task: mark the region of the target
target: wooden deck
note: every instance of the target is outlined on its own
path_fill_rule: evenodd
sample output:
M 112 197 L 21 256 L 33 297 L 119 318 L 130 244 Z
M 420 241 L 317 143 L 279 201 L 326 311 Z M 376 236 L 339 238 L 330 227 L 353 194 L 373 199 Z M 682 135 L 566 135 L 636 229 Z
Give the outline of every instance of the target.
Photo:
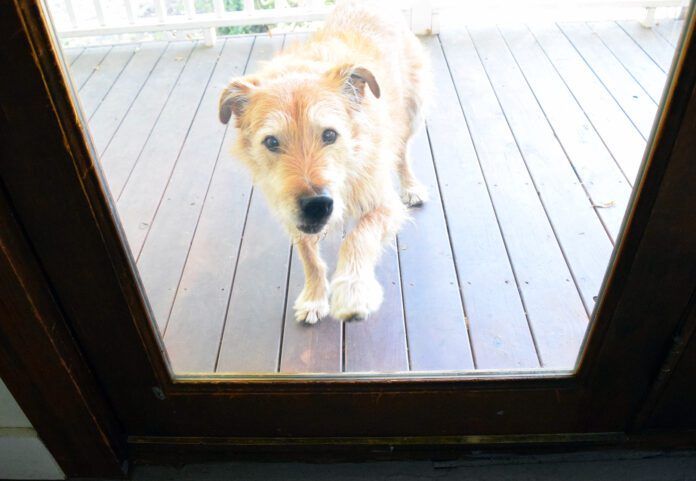
M 365 322 L 342 324 L 329 318 L 314 326 L 297 325 L 292 318 L 292 303 L 304 283 L 301 267 L 293 249 L 240 165 L 227 153 L 235 132 L 217 121 L 217 98 L 228 78 L 253 71 L 294 36 L 222 38 L 213 49 L 194 42 L 151 43 L 70 50 L 65 53 L 107 182 L 175 372 L 262 373 L 302 373 L 446 371 L 535 368 L 570 368 L 574 365 L 620 226 L 670 65 L 681 22 L 666 22 L 649 31 L 630 21 L 532 26 L 507 26 L 450 30 L 422 40 L 431 57 L 437 90 L 425 130 L 414 141 L 413 150 L 418 177 L 429 186 L 432 202 L 412 213 L 414 218 L 383 257 L 377 273 L 386 291 L 382 310 Z M 330 261 L 340 239 L 327 240 Z

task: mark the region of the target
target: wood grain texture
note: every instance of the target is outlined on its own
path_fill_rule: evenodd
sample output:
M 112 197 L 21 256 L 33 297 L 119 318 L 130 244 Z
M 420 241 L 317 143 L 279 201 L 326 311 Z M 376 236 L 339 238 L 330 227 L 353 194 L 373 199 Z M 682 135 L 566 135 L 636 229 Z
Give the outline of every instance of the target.
M 95 111 L 90 120 L 89 125 L 93 143 L 98 155 L 103 152 L 143 87 L 166 49 L 167 44 L 163 42 L 147 43 L 136 46 L 132 57 L 117 78 L 105 97 Z M 105 73 L 100 69 L 94 76 L 100 76 Z
M 588 313 L 594 309 L 594 299 L 598 294 L 613 247 L 592 204 L 543 113 L 514 59 L 506 47 L 504 40 L 496 29 L 482 27 L 470 29 L 472 38 L 523 159 L 535 188 L 539 195 L 551 225 Z
M 664 19 L 659 21 L 655 27 L 657 33 L 670 43 L 674 47 L 678 46 L 685 24 L 684 20 L 678 19 L 673 20 L 671 19 Z
M 399 373 L 409 371 L 407 337 L 405 329 L 398 247 L 394 240 L 392 245 L 386 247 L 376 268 L 376 277 L 384 292 L 384 300 L 379 310 L 364 321 L 344 323 L 343 372 Z
M 524 26 L 505 26 L 500 29 L 517 63 L 563 148 L 589 195 L 595 208 L 612 240 L 618 237 L 631 190 L 629 183 L 617 165 L 591 121 L 578 103 L 573 93 L 543 51 L 529 30 Z
M 83 114 L 86 119 L 90 119 L 98 108 L 103 100 L 135 53 L 136 45 L 127 45 L 125 46 L 114 46 L 95 68 L 84 84 L 80 89 L 79 99 Z
M 458 30 L 441 35 L 447 53 L 447 58 L 483 173 L 517 279 L 542 365 L 549 367 L 569 368 L 575 364 L 581 339 L 587 326 L 587 315 L 547 215 L 545 207 L 538 196 L 517 145 L 498 103 L 467 30 Z
M 215 370 L 236 265 L 251 194 L 251 181 L 245 168 L 240 161 L 229 154 L 236 137 L 235 129 L 227 128 L 209 188 L 187 258 L 165 334 L 165 342 L 175 372 L 211 372 Z M 270 57 L 282 45 L 282 37 L 271 39 L 260 37 L 255 39 L 246 67 L 248 73 L 254 71 L 260 62 Z
M 101 62 L 111 50 L 112 47 L 105 46 L 103 47 L 91 47 L 85 48 L 83 53 L 72 62 L 70 70 L 70 76 L 71 82 L 76 91 L 81 89 L 96 70 Z
M 139 232 L 146 232 L 138 260 L 138 269 L 159 328 L 163 333 L 166 324 L 197 225 L 201 210 L 208 191 L 213 170 L 221 152 L 226 126 L 219 122 L 217 114 L 218 105 L 217 100 L 225 83 L 229 78 L 243 73 L 254 38 L 226 39 L 215 64 L 215 67 L 207 83 L 191 124 L 188 129 L 180 150 L 173 159 L 162 159 L 164 163 L 172 165 L 172 172 L 158 171 L 168 181 L 154 212 L 139 211 L 143 215 L 152 215 L 148 230 L 140 228 Z M 124 213 L 124 221 L 128 227 L 129 216 Z M 133 176 L 131 182 L 142 181 Z M 161 180 L 157 178 L 156 183 L 161 185 Z
M 607 90 L 620 106 L 635 127 L 645 139 L 649 137 L 653 124 L 657 107 L 656 101 L 652 99 L 602 41 L 585 23 L 561 23 L 560 28 L 570 41 Z
M 465 301 L 466 312 L 470 320 L 470 333 L 477 367 L 493 369 L 505 366 L 526 367 L 537 367 L 539 363 L 516 281 L 491 201 L 443 51 L 438 38 L 429 38 L 424 42 L 431 58 L 436 86 L 434 101 L 435 106 L 427 115 L 427 127 L 443 205 L 447 218 L 449 232 L 461 290 Z M 496 300 L 491 299 L 490 292 L 496 292 Z
M 256 190 L 252 194 L 226 317 L 217 370 L 221 372 L 274 372 L 278 364 L 279 349 L 281 344 L 290 253 L 290 243 L 286 233 L 273 215 L 260 191 Z
M 629 35 L 614 22 L 592 22 L 588 24 L 590 28 L 601 40 L 648 94 L 655 103 L 660 103 L 666 82 L 666 75 L 632 39 Z
M 223 46 L 225 42 L 218 42 L 217 46 L 209 48 L 199 44 L 191 55 L 181 75 L 145 144 L 117 203 L 120 219 L 134 257 L 139 258 L 143 244 L 179 156 Z
M 119 127 L 100 153 L 99 161 L 113 197 L 118 199 L 152 133 L 156 123 L 160 120 L 162 111 L 190 55 L 196 46 L 195 42 L 173 42 L 168 45 L 167 49 L 144 85 Z M 89 125 L 96 130 L 101 130 L 101 127 Z M 102 146 L 98 142 L 97 147 Z
M 299 255 L 293 250 L 291 260 L 287 291 L 280 364 L 278 370 L 282 373 L 338 373 L 342 371 L 343 363 L 343 326 L 341 322 L 335 319 L 328 317 L 313 325 L 297 322 L 294 317 L 293 304 L 300 293 L 304 284 L 304 275 Z M 339 247 L 344 233 L 337 229 L 328 233 L 320 246 L 321 255 L 327 264 L 329 273 L 333 273 L 336 265 Z
M 3 193 L 0 197 L 0 321 L 0 375 L 22 408 L 18 413 L 29 427 L 33 426 L 64 472 L 71 476 L 123 475 L 120 464 L 125 457 L 125 441 L 122 431 L 102 394 L 71 333 L 64 317 L 55 302 L 35 258 L 18 225 Z
M 432 199 L 422 207 L 412 211 L 414 223 L 405 225 L 398 236 L 402 286 L 406 316 L 406 326 L 409 338 L 409 356 L 411 369 L 415 371 L 462 370 L 474 368 L 467 327 L 445 220 L 436 181 L 426 131 L 421 131 L 412 140 L 411 153 L 419 180 L 427 186 Z
M 657 33 L 650 28 L 645 28 L 636 21 L 619 21 L 616 23 L 622 27 L 626 32 L 664 72 L 669 72 L 674 56 L 674 46 L 672 45 Z
M 645 140 L 635 128 L 621 108 L 580 56 L 571 43 L 555 25 L 533 25 L 530 29 L 538 42 L 593 124 L 622 170 L 627 179 L 632 185 L 635 180 L 642 158 L 645 145 Z

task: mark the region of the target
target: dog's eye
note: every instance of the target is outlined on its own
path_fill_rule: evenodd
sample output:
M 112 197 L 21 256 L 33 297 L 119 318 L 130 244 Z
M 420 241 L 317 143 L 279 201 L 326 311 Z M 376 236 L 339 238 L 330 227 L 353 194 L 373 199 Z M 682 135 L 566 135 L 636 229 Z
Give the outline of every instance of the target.
M 327 129 L 323 131 L 322 136 L 322 140 L 326 145 L 331 144 L 335 142 L 338 135 L 336 131 L 332 129 Z
M 269 150 L 273 152 L 277 152 L 279 149 L 280 144 L 277 138 L 273 136 L 267 136 L 263 141 L 264 146 Z

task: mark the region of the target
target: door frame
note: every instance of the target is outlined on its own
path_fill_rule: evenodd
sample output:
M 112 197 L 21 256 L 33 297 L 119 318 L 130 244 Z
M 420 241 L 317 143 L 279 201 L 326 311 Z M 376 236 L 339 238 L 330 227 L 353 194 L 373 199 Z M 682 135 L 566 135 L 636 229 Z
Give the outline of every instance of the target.
M 241 450 L 315 446 L 450 445 L 578 442 L 584 440 L 616 442 L 642 430 L 646 417 L 641 412 L 694 302 L 696 287 L 696 188 L 696 163 L 692 161 L 696 128 L 696 53 L 694 5 L 690 7 L 685 33 L 650 141 L 632 200 L 576 371 L 571 374 L 536 376 L 461 377 L 376 379 L 228 378 L 217 376 L 205 379 L 174 378 L 118 221 L 79 110 L 52 32 L 44 16 L 40 0 L 14 0 L 0 4 L 0 81 L 1 118 L 0 203 L 2 292 L 14 292 L 0 308 L 32 326 L 43 323 L 40 339 L 53 342 L 58 335 L 70 344 L 72 360 L 84 376 L 72 379 L 71 396 L 84 389 L 93 397 L 83 406 L 82 415 L 92 414 L 92 437 L 102 449 L 101 464 L 90 471 L 62 462 L 70 475 L 93 475 L 121 470 L 126 451 L 151 453 L 169 446 L 214 445 Z M 58 446 L 49 434 L 59 419 L 42 416 L 42 402 L 32 403 L 15 372 L 14 360 L 39 359 L 39 344 L 29 346 L 5 319 L 0 319 L 0 331 L 8 337 L 0 346 L 0 372 L 54 455 L 81 457 Z M 39 366 L 26 364 L 26 369 L 39 385 L 51 381 Z M 63 363 L 64 353 L 56 351 L 53 358 Z

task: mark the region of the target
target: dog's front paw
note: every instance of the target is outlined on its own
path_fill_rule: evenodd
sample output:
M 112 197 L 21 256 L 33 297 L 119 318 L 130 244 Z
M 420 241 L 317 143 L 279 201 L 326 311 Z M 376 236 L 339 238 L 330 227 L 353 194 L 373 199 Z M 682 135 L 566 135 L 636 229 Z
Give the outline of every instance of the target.
M 409 207 L 415 207 L 422 206 L 428 199 L 428 193 L 427 189 L 422 183 L 417 182 L 412 185 L 406 188 L 402 188 L 401 193 L 401 199 L 403 203 Z
M 370 314 L 378 309 L 382 301 L 382 289 L 380 285 L 374 277 L 340 276 L 333 279 L 331 285 L 331 315 L 337 319 L 343 321 L 362 320 L 367 318 Z
M 330 310 L 328 298 L 311 299 L 306 296 L 304 289 L 303 291 L 294 303 L 295 319 L 298 322 L 310 324 L 314 324 L 328 315 Z

